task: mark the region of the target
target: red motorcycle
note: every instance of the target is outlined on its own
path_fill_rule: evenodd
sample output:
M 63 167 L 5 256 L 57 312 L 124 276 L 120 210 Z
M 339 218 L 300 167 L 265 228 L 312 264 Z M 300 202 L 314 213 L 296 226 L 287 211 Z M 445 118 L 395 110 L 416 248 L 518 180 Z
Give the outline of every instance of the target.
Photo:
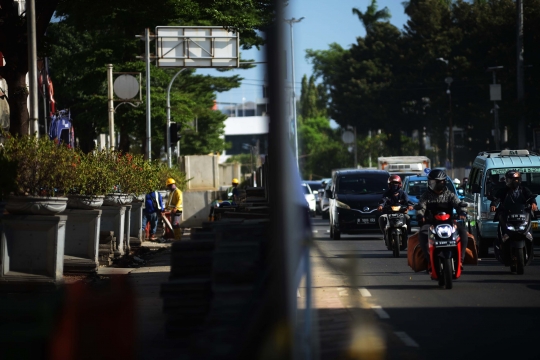
M 461 275 L 462 262 L 461 249 L 461 240 L 457 229 L 456 220 L 452 218 L 451 214 L 441 211 L 433 211 L 433 224 L 428 231 L 430 264 L 432 264 L 431 277 L 434 280 L 438 280 L 439 286 L 444 286 L 447 290 L 453 287 L 452 281 L 459 278 Z M 461 203 L 459 207 L 466 207 L 466 204 Z

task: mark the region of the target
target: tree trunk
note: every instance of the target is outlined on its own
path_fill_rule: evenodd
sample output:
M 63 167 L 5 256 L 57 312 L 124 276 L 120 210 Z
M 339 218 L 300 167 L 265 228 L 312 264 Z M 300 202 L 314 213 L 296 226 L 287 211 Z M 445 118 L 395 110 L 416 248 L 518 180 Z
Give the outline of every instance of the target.
M 8 86 L 8 94 L 9 96 L 8 101 L 10 108 L 10 134 L 28 135 L 29 131 L 29 114 L 27 105 L 28 93 L 28 88 L 26 82 L 26 73 L 14 71 L 7 74 L 5 78 Z

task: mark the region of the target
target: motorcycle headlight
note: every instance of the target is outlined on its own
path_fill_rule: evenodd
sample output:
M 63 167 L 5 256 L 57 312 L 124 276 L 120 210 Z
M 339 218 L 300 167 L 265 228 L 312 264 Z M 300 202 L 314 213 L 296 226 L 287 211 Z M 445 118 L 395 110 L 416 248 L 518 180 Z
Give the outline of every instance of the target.
M 447 225 L 439 225 L 436 227 L 436 231 L 437 235 L 441 238 L 447 238 L 451 237 L 455 230 L 453 226 L 449 225 L 445 224 Z
M 396 211 L 394 212 L 400 211 L 401 207 L 402 206 L 397 205 L 399 206 L 391 206 L 392 211 Z
M 338 208 L 349 209 L 351 209 L 349 208 L 351 207 L 346 204 L 340 201 L 336 200 L 336 205 Z

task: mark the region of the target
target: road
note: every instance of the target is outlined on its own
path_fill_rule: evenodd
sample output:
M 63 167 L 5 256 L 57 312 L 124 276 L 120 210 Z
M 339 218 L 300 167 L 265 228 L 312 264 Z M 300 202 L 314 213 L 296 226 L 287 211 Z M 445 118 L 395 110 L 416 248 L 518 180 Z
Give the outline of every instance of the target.
M 538 255 L 532 265 L 525 268 L 525 274 L 520 276 L 512 274 L 492 257 L 481 259 L 478 266 L 466 266 L 462 277 L 455 281 L 453 290 L 441 289 L 425 272 L 415 273 L 407 266 L 406 252 L 399 258 L 392 258 L 391 252 L 385 249 L 380 233 L 353 235 L 343 235 L 340 241 L 330 240 L 327 221 L 318 217 L 312 222 L 316 248 L 312 256 L 315 274 L 324 266 L 337 270 L 342 276 L 342 284 L 335 285 L 350 288 L 349 296 L 358 297 L 366 307 L 371 309 L 386 340 L 387 358 L 392 359 L 509 359 L 540 359 L 540 347 L 536 341 L 540 341 L 540 260 Z M 320 339 L 324 357 L 324 339 Z M 540 247 L 536 247 L 535 252 L 540 255 Z M 322 333 L 325 325 L 319 322 Z

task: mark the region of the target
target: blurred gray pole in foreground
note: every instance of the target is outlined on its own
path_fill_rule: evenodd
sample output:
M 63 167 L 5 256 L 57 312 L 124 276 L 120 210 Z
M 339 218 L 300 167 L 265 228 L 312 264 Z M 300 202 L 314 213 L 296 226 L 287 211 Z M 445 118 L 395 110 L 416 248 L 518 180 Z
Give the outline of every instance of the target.
M 516 41 L 517 63 L 517 96 L 519 112 L 518 127 L 518 148 L 523 149 L 526 145 L 525 122 L 525 117 L 524 110 L 525 112 L 524 99 L 524 70 L 523 55 L 524 51 L 523 44 L 523 4 L 522 0 L 516 0 L 517 14 L 517 37 Z
M 38 114 L 39 110 L 38 105 L 38 91 L 37 68 L 36 31 L 35 0 L 27 0 L 26 5 L 27 31 L 28 53 L 29 101 L 29 130 L 30 134 L 35 134 L 39 138 L 39 133 Z
M 269 164 L 269 197 L 271 212 L 271 257 L 272 271 L 270 283 L 272 299 L 268 299 L 272 304 L 272 314 L 267 316 L 270 322 L 266 338 L 274 352 L 269 358 L 288 360 L 294 358 L 295 336 L 296 304 L 295 274 L 299 261 L 300 255 L 301 239 L 295 236 L 301 223 L 298 210 L 293 203 L 299 184 L 294 184 L 295 177 L 289 171 L 298 171 L 289 144 L 289 124 L 286 105 L 285 88 L 286 60 L 283 56 L 285 40 L 284 5 L 283 0 L 274 0 L 276 11 L 275 17 L 276 21 L 268 35 L 268 57 L 269 101 L 270 113 L 268 158 Z

